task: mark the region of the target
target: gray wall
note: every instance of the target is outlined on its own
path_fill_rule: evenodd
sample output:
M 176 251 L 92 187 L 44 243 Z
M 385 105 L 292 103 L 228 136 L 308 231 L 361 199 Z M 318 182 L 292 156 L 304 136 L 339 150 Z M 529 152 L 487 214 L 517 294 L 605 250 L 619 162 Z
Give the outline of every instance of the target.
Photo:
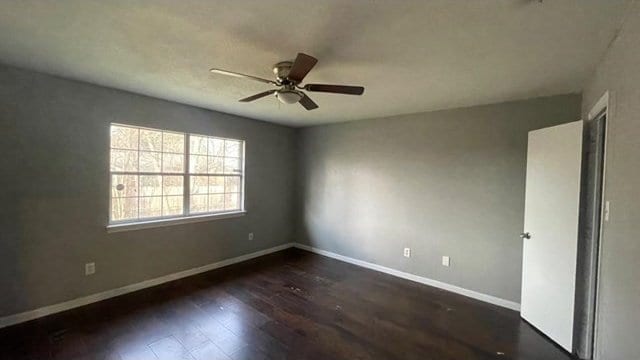
M 585 116 L 605 91 L 610 90 L 610 110 L 606 165 L 605 198 L 611 202 L 611 217 L 609 222 L 604 224 L 601 245 L 601 258 L 598 327 L 596 334 L 596 353 L 601 360 L 621 360 L 640 359 L 640 343 L 638 339 L 638 327 L 640 323 L 640 242 L 640 196 L 638 186 L 640 180 L 640 3 L 636 2 L 627 17 L 619 37 L 603 60 L 584 92 L 583 112 Z
M 580 119 L 581 96 L 567 95 L 532 100 L 379 119 L 300 129 L 298 143 L 299 189 L 296 240 L 322 249 L 426 277 L 516 302 L 520 300 L 522 245 L 518 235 L 523 229 L 527 134 L 531 130 Z M 451 268 L 441 266 L 441 255 L 451 256 Z M 403 247 L 412 247 L 412 257 L 408 259 L 402 256 Z
M 100 87 L 7 67 L 0 66 L 0 170 L 0 202 L 0 316 L 11 314 L 118 287 L 289 242 L 292 238 L 295 133 L 293 129 Z M 246 139 L 246 205 L 249 215 L 238 218 L 119 233 L 107 234 L 109 183 L 109 122 L 124 123 L 180 131 Z M 84 262 L 96 261 L 97 274 L 84 277 Z M 249 242 L 246 236 L 249 231 L 255 232 L 255 241 Z

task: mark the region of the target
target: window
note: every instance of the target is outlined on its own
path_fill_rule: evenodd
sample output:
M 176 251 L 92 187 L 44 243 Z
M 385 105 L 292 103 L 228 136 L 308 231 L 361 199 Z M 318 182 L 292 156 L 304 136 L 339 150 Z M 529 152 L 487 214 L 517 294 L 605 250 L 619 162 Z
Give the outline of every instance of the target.
M 190 135 L 189 139 L 190 209 L 190 213 L 212 213 L 226 211 L 240 210 L 242 198 L 242 151 L 243 145 L 242 141 L 204 136 Z
M 136 127 L 125 125 L 111 124 L 110 164 L 111 186 L 110 224 L 131 223 L 160 219 L 184 218 L 191 216 L 240 212 L 244 210 L 243 197 L 244 179 L 243 175 L 244 161 L 244 141 L 207 136 Z

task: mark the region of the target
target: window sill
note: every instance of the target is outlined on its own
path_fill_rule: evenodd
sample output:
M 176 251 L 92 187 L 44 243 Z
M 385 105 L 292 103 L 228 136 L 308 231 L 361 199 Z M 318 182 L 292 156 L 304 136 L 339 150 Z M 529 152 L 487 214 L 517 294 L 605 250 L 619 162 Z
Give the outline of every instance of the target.
M 237 211 L 235 212 L 222 213 L 214 214 L 198 215 L 175 218 L 144 221 L 129 223 L 111 224 L 106 226 L 107 232 L 111 233 L 144 229 L 170 226 L 184 224 L 209 221 L 223 219 L 241 217 L 246 215 L 247 211 Z

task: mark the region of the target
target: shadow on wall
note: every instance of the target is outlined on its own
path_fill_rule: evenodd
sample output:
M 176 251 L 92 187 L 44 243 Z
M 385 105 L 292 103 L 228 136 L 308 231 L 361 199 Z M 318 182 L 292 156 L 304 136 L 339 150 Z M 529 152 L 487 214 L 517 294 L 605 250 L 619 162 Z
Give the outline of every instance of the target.
M 76 219 L 81 219 L 81 214 L 85 211 L 79 206 L 83 202 L 78 199 L 63 196 L 42 198 L 36 194 L 29 196 L 14 194 L 15 198 L 8 201 L 16 205 L 4 220 L 9 224 L 4 227 L 1 244 L 3 256 L 2 273 L 9 274 L 1 277 L 6 283 L 1 285 L 4 299 L 1 303 L 0 316 L 7 315 L 13 312 L 7 308 L 10 304 L 19 303 L 46 303 L 51 300 L 42 295 L 47 292 L 32 293 L 28 289 L 44 289 L 55 287 L 60 292 L 73 292 L 72 280 L 61 276 L 55 284 L 45 283 L 41 276 L 43 269 L 42 264 L 46 263 L 51 264 L 53 269 L 60 268 L 57 264 L 69 263 L 79 256 L 80 249 L 67 242 L 73 239 L 84 238 L 88 243 L 92 240 L 90 235 L 78 233 L 78 227 L 72 227 L 64 225 L 69 221 L 69 216 Z M 59 209 L 66 209 L 62 213 Z M 83 270 L 79 267 L 78 272 Z
M 0 263 L 0 273 L 4 275 L 0 277 L 0 288 L 3 294 L 0 298 L 0 317 L 7 315 L 11 312 L 8 305 L 15 302 L 19 299 L 8 295 L 17 293 L 20 288 L 20 284 L 27 276 L 26 271 L 29 267 L 23 263 L 23 259 L 21 255 L 24 251 L 25 244 L 19 242 L 20 233 L 24 231 L 24 225 L 20 221 L 18 213 L 23 206 L 19 206 L 20 202 L 15 193 L 1 199 L 3 203 L 14 204 L 17 208 L 10 209 L 7 205 L 0 208 L 0 224 L 2 231 L 0 234 L 0 252 L 4 258 Z

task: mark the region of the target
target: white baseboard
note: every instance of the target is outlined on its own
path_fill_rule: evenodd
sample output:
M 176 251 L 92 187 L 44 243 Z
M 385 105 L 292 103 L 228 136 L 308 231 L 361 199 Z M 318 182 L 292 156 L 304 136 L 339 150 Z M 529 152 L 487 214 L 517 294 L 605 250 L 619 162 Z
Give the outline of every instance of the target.
M 216 269 L 245 261 L 292 247 L 292 243 L 285 244 L 252 253 L 190 269 L 156 278 L 114 289 L 64 302 L 0 318 L 0 328 L 6 327 L 75 308 L 104 300 L 165 283 Z
M 520 304 L 515 302 L 503 299 L 464 288 L 427 278 L 386 267 L 338 254 L 306 245 L 295 243 L 292 246 L 305 250 L 359 266 L 388 274 L 412 281 L 439 288 L 475 299 L 517 311 L 520 311 Z
M 44 307 L 0 318 L 0 328 L 6 327 L 68 310 L 108 299 L 168 282 L 191 276 L 248 260 L 292 247 L 295 247 L 352 264 L 427 285 L 440 288 L 449 291 L 492 304 L 518 311 L 521 304 L 442 282 L 371 263 L 298 243 L 288 243 L 282 245 L 229 259 L 152 279 L 99 293 Z

